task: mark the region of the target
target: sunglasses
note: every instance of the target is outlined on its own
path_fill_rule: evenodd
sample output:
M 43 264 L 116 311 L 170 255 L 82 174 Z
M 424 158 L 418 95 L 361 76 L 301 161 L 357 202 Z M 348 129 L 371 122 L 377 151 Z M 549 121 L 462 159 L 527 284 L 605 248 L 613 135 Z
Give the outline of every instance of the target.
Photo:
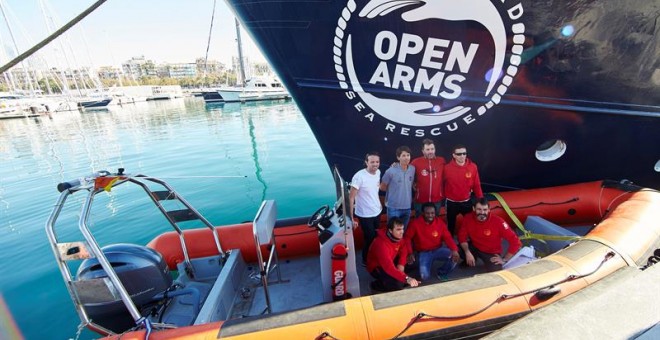
M 458 156 L 463 156 L 467 155 L 467 152 L 462 152 L 460 153 L 453 153 Z

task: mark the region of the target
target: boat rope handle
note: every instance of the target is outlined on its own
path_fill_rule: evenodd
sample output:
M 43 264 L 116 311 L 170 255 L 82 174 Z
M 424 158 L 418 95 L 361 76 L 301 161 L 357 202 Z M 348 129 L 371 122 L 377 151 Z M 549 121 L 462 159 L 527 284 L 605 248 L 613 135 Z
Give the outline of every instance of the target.
M 340 339 L 333 336 L 327 331 L 324 332 L 318 335 L 315 339 L 316 340 L 320 340 L 329 338 L 330 339 L 336 340 L 340 340 Z
M 428 314 L 421 312 L 411 319 L 411 320 L 403 330 L 391 339 L 397 339 L 407 331 L 411 327 L 420 320 L 424 318 L 438 321 L 462 319 L 471 317 L 483 312 L 497 303 L 505 301 L 514 298 L 541 291 L 542 290 L 553 287 L 560 284 L 589 276 L 598 271 L 605 263 L 617 254 L 613 251 L 607 252 L 602 260 L 596 268 L 588 273 L 577 275 L 572 274 L 563 279 L 551 284 L 546 285 L 542 287 L 529 290 L 513 294 L 502 294 L 498 296 L 490 303 L 484 307 L 476 311 L 467 314 L 451 316 L 440 316 Z

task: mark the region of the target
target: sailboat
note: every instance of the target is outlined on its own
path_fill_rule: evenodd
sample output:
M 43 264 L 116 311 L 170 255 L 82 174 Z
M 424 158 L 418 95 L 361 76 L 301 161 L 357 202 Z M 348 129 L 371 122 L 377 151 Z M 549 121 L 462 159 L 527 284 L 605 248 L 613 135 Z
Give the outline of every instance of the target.
M 226 103 L 237 102 L 259 101 L 289 99 L 290 95 L 279 80 L 273 76 L 257 76 L 246 80 L 246 76 L 240 31 L 240 25 L 236 19 L 236 30 L 238 46 L 239 64 L 240 79 L 243 86 L 229 87 L 225 87 L 203 91 L 202 96 L 206 103 L 228 102 Z

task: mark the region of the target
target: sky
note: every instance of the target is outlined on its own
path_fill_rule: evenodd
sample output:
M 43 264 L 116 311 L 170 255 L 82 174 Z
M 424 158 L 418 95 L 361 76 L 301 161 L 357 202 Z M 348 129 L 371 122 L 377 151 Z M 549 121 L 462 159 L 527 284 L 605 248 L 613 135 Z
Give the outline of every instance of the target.
M 117 66 L 134 56 L 143 56 L 158 63 L 194 62 L 196 58 L 205 57 L 214 5 L 214 0 L 108 0 L 68 32 L 51 43 L 39 53 L 36 64 L 61 67 L 73 64 L 84 66 Z M 20 53 L 47 37 L 49 33 L 40 3 L 44 3 L 47 15 L 56 25 L 55 29 L 59 28 L 96 2 L 95 0 L 0 0 L 8 16 L 11 29 Z M 216 0 L 216 6 L 208 58 L 230 65 L 232 56 L 238 56 L 234 17 L 224 0 Z M 12 40 L 4 17 L 0 17 L 0 42 L 4 47 L 5 53 L 0 53 L 0 61 L 4 64 L 15 55 Z M 244 52 L 251 62 L 261 62 L 265 60 L 244 29 L 241 34 Z

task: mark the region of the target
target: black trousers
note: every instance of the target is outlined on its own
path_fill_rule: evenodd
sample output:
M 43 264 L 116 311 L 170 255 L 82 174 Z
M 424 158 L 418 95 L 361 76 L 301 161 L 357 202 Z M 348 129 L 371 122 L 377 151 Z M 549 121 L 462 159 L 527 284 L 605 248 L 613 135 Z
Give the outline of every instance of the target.
M 376 287 L 373 287 L 378 290 L 387 291 L 394 291 L 403 289 L 406 283 L 401 282 L 388 274 L 379 267 L 370 272 L 372 277 L 376 279 Z
M 362 250 L 362 261 L 366 264 L 367 258 L 368 250 L 371 244 L 376 236 L 376 230 L 379 226 L 380 220 L 380 215 L 373 217 L 368 217 L 368 218 L 357 216 L 360 226 L 362 229 L 364 238 L 364 242 Z
M 490 272 L 502 270 L 502 266 L 494 264 L 489 260 L 496 255 L 500 255 L 502 254 L 488 253 L 478 250 L 471 242 L 468 242 L 469 249 L 475 258 L 475 263 L 478 258 L 484 263 L 487 271 Z M 466 260 L 465 253 L 461 247 L 459 247 L 459 253 L 462 259 Z
M 452 235 L 456 235 L 455 229 L 456 219 L 458 214 L 464 215 L 472 211 L 472 201 L 468 200 L 463 202 L 455 202 L 448 200 L 446 201 L 447 221 L 447 225 L 449 230 Z

